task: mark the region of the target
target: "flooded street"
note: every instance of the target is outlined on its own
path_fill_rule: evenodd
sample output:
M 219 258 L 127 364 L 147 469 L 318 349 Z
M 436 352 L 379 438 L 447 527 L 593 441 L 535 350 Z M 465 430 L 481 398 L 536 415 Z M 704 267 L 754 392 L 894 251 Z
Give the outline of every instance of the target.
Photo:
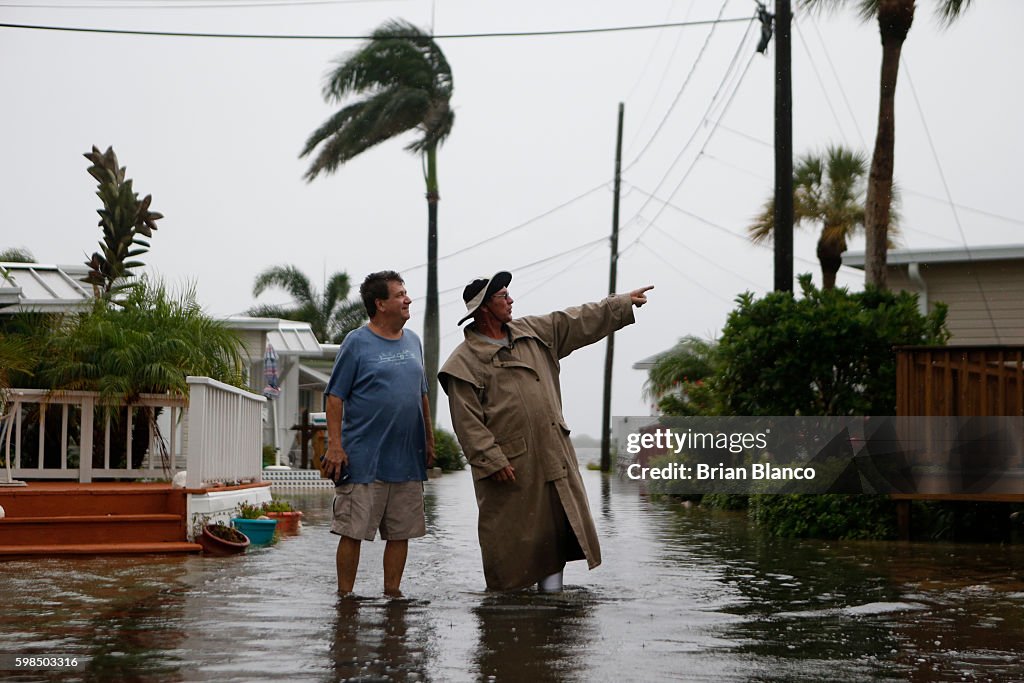
M 583 472 L 602 543 L 604 565 L 589 573 L 584 562 L 569 564 L 563 595 L 485 593 L 475 530 L 476 514 L 469 471 L 446 475 L 427 484 L 428 538 L 411 542 L 401 601 L 382 598 L 382 542 L 364 543 L 355 600 L 338 600 L 335 591 L 335 538 L 327 532 L 331 493 L 275 493 L 305 511 L 302 533 L 239 557 L 161 557 L 16 560 L 0 563 L 0 654 L 78 655 L 85 663 L 78 671 L 37 673 L 0 672 L 3 680 L 304 681 L 654 681 L 658 680 L 709 681 L 1019 681 L 1024 680 L 1024 550 L 1022 546 L 791 541 L 767 539 L 751 529 L 742 515 L 712 512 L 644 498 L 633 483 Z

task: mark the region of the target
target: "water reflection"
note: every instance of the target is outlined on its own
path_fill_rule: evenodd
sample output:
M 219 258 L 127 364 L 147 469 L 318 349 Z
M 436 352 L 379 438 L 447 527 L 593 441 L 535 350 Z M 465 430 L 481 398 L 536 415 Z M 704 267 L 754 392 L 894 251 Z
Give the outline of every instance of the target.
M 648 500 L 633 484 L 584 471 L 601 539 L 605 564 L 591 572 L 581 563 L 569 563 L 564 595 L 486 594 L 476 539 L 476 509 L 470 473 L 451 474 L 427 484 L 428 536 L 411 545 L 403 586 L 408 600 L 387 600 L 380 596 L 382 542 L 364 544 L 355 601 L 337 598 L 334 559 L 337 538 L 329 534 L 330 494 L 310 493 L 288 496 L 305 514 L 302 532 L 235 558 L 180 557 L 41 559 L 0 562 L 0 653 L 84 655 L 90 669 L 58 676 L 53 671 L 30 676 L 0 670 L 0 680 L 287 681 L 562 681 L 681 680 L 692 681 L 811 680 L 1024 681 L 1024 548 L 1018 545 L 960 544 L 844 543 L 768 539 L 750 527 L 744 517 Z
M 373 600 L 345 597 L 338 600 L 331 652 L 335 680 L 342 681 L 420 681 L 429 679 L 425 652 L 429 649 L 430 633 L 414 625 L 410 627 L 410 611 L 413 624 L 421 623 L 425 605 L 417 605 L 412 601 L 403 599 L 389 600 Z
M 525 591 L 508 595 L 487 596 L 473 611 L 478 623 L 479 643 L 475 652 L 476 670 L 482 680 L 535 681 L 559 681 L 579 679 L 586 666 L 583 655 L 585 647 L 596 631 L 592 623 L 593 609 L 591 596 L 585 590 L 569 590 L 560 595 L 544 595 Z

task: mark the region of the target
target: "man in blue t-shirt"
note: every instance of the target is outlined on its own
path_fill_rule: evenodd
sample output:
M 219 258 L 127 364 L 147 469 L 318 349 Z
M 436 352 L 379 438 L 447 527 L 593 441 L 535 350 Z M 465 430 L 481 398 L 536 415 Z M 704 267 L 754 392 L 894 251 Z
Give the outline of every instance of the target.
M 415 332 L 402 329 L 409 318 L 410 299 L 399 274 L 392 270 L 369 274 L 360 287 L 360 294 L 370 319 L 368 324 L 348 334 L 338 352 L 325 396 L 329 442 L 324 463 L 324 475 L 337 481 L 331 532 L 341 536 L 336 557 L 339 593 L 352 593 L 357 570 L 362 539 L 373 541 L 378 530 L 386 543 L 383 561 L 385 595 L 400 596 L 400 585 L 408 550 L 408 539 L 426 535 L 422 490 L 427 468 L 434 465 L 434 447 L 421 343 Z

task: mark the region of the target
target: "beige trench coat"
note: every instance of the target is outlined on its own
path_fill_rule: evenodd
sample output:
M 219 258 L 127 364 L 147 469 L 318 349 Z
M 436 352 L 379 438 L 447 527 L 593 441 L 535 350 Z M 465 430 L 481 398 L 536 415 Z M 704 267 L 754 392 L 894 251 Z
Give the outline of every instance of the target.
M 600 548 L 576 456 L 563 415 L 559 378 L 560 359 L 634 321 L 630 296 L 617 295 L 598 302 L 542 316 L 523 317 L 509 322 L 511 348 L 493 345 L 467 329 L 464 342 L 453 352 L 439 372 L 440 384 L 448 395 L 455 432 L 472 470 L 479 512 L 478 531 L 486 582 L 489 589 L 508 590 L 526 587 L 561 569 L 568 560 L 586 559 L 591 570 L 601 563 Z M 515 482 L 499 482 L 487 477 L 510 464 L 515 468 Z

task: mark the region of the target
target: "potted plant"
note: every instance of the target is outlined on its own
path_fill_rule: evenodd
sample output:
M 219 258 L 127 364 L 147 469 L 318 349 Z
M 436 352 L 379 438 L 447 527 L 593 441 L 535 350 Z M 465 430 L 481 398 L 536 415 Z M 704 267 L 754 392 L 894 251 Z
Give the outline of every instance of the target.
M 267 517 L 278 520 L 277 529 L 283 533 L 294 533 L 298 531 L 300 520 L 303 512 L 295 510 L 290 502 L 283 500 L 273 500 L 267 503 L 264 503 L 262 508 Z
M 261 506 L 255 506 L 243 501 L 236 509 L 237 514 L 232 520 L 233 526 L 248 536 L 251 542 L 255 545 L 267 544 L 272 540 L 277 523 L 277 519 L 271 519 L 265 515 Z
M 242 553 L 250 544 L 250 540 L 243 532 L 222 523 L 209 523 L 203 520 L 200 532 L 195 536 L 196 540 L 203 548 L 204 552 L 221 556 Z

